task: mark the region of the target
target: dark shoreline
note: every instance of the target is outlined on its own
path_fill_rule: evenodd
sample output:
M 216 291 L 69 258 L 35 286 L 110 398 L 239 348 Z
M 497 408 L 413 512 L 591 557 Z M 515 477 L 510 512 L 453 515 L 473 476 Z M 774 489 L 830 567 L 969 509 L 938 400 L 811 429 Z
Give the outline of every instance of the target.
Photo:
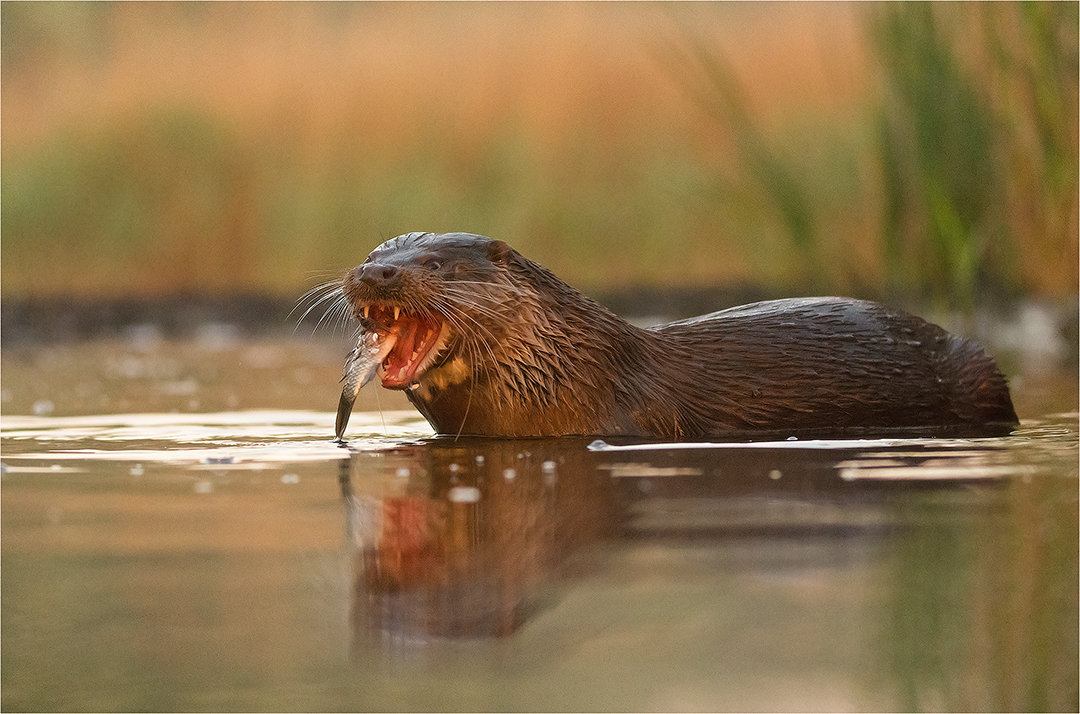
M 163 336 L 180 338 L 192 336 L 199 328 L 208 324 L 227 324 L 250 334 L 273 333 L 292 328 L 286 318 L 295 305 L 295 300 L 263 295 L 208 296 L 204 295 L 173 295 L 150 298 L 86 299 L 58 298 L 5 299 L 0 302 L 0 340 L 5 348 L 42 344 L 122 337 L 138 327 L 152 326 Z
M 207 325 L 228 325 L 246 335 L 279 335 L 291 333 L 310 301 L 298 309 L 298 297 L 263 294 L 210 295 L 202 294 L 179 294 L 144 298 L 84 299 L 70 297 L 30 298 L 6 298 L 0 301 L 0 340 L 5 348 L 41 344 L 122 337 L 136 328 L 152 326 L 164 337 L 183 338 L 192 336 Z M 618 314 L 626 316 L 663 316 L 670 319 L 692 316 L 769 297 L 762 291 L 748 288 L 731 290 L 703 289 L 664 290 L 652 288 L 633 288 L 597 297 L 598 301 Z M 306 317 L 302 326 L 313 329 L 327 306 L 319 306 Z
M 294 335 L 342 334 L 340 325 L 315 329 L 327 306 L 316 307 L 298 327 L 297 321 L 311 302 L 298 306 L 298 297 L 263 294 L 209 295 L 205 294 L 179 294 L 145 298 L 87 299 L 57 297 L 43 298 L 6 298 L 0 301 L 0 347 L 17 350 L 102 339 L 137 339 L 151 334 L 156 338 L 183 339 L 221 333 L 237 337 L 288 337 Z M 951 328 L 975 338 L 991 349 L 1043 350 L 1038 342 L 1056 343 L 1055 358 L 1070 366 L 1080 363 L 1080 324 L 1077 297 L 1066 299 L 982 305 L 975 315 L 962 321 L 968 329 Z M 630 321 L 644 325 L 699 315 L 760 300 L 782 297 L 754 287 L 716 289 L 635 287 L 593 296 L 599 302 Z M 1034 307 L 1043 340 L 1016 334 L 1016 328 L 1029 320 Z M 935 321 L 931 311 L 918 308 L 919 301 L 885 301 Z M 1002 329 L 1011 330 L 1014 335 L 1002 340 Z

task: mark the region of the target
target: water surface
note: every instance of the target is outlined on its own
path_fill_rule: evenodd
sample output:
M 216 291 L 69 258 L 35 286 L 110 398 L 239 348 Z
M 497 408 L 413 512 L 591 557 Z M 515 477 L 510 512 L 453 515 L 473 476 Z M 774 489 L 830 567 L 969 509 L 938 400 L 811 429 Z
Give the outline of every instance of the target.
M 1007 439 L 902 439 L 676 444 L 559 439 L 496 440 L 435 438 L 417 413 L 392 407 L 353 414 L 346 449 L 331 442 L 341 357 L 321 361 L 299 356 L 294 366 L 284 346 L 244 344 L 213 351 L 189 347 L 198 364 L 160 352 L 111 355 L 112 366 L 70 355 L 53 356 L 73 392 L 133 405 L 120 413 L 65 404 L 63 392 L 37 395 L 5 365 L 2 448 L 2 709 L 195 710 L 733 710 L 1077 709 L 1077 414 L 1044 409 Z M 259 354 L 276 374 L 313 370 L 299 383 L 311 410 L 255 408 L 266 396 L 229 382 L 237 409 L 211 384 L 247 354 Z M 122 393 L 110 387 L 111 368 L 126 385 L 157 369 L 142 390 Z M 179 411 L 149 410 L 168 403 L 171 389 Z

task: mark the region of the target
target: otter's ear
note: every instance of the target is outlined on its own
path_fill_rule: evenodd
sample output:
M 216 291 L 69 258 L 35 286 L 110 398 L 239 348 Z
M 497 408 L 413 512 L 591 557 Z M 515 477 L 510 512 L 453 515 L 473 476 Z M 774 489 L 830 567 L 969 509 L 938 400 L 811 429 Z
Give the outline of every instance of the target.
M 487 254 L 488 260 L 494 263 L 501 263 L 505 264 L 510 261 L 514 252 L 512 248 L 505 242 L 498 240 L 493 240 L 488 247 Z

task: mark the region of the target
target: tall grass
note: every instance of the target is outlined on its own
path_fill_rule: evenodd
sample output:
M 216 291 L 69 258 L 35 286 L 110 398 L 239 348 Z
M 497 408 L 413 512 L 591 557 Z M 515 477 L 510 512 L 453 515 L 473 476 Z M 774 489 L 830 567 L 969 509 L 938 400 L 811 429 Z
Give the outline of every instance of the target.
M 228 130 L 210 118 L 185 112 L 152 112 L 92 135 L 72 133 L 59 136 L 31 155 L 5 161 L 1 179 L 5 293 L 71 294 L 163 292 L 231 287 L 241 290 L 256 288 L 257 238 L 250 222 L 250 162 Z
M 1075 288 L 1075 270 L 1061 268 L 1077 262 L 1077 4 L 977 4 L 968 7 L 905 3 L 886 7 L 874 13 L 871 22 L 872 36 L 887 81 L 878 119 L 878 150 L 885 196 L 883 236 L 891 287 L 930 295 L 938 301 L 967 307 L 988 293 L 1009 293 Z
M 1003 177 L 997 159 L 999 142 L 989 98 L 962 65 L 955 49 L 946 42 L 938 11 L 928 5 L 894 5 L 874 19 L 874 38 L 887 80 L 887 96 L 879 114 L 879 148 L 885 191 L 884 237 L 889 277 L 895 287 L 928 292 L 939 300 L 950 298 L 970 306 L 979 287 L 995 281 L 1008 289 L 1008 271 L 1001 269 L 1002 253 L 1012 248 L 1001 215 L 997 215 L 995 201 L 1003 189 Z
M 300 293 L 315 277 L 356 264 L 378 241 L 408 230 L 470 230 L 505 238 L 585 290 L 605 290 L 627 284 L 678 285 L 758 284 L 772 295 L 827 291 L 873 297 L 892 292 L 963 306 L 987 294 L 1076 293 L 1076 6 L 877 7 L 544 5 L 531 6 L 117 5 L 36 6 L 5 3 L 0 9 L 4 43 L 0 270 L 4 295 L 251 291 Z M 828 82 L 844 72 L 856 76 L 839 95 Z M 807 18 L 824 40 L 806 40 Z
M 402 156 L 386 159 L 349 151 L 315 164 L 287 151 L 268 153 L 249 146 L 228 127 L 203 114 L 176 110 L 150 113 L 104 131 L 60 138 L 39 152 L 7 161 L 3 175 L 4 293 L 143 294 L 182 291 L 238 292 L 248 290 L 296 292 L 315 276 L 351 267 L 383 239 L 415 229 L 446 231 L 465 229 L 513 240 L 527 250 L 544 253 L 547 265 L 573 280 L 603 288 L 625 283 L 706 282 L 738 276 L 739 256 L 704 264 L 691 257 L 713 251 L 719 218 L 716 180 L 690 157 L 654 146 L 629 157 L 597 152 L 593 138 L 566 147 L 567 156 L 547 165 L 540 149 L 519 133 L 500 136 L 469 162 L 453 157 L 435 139 Z
M 1077 289 L 1077 4 L 969 4 L 890 3 L 868 9 L 865 24 L 881 74 L 879 98 L 867 104 L 853 131 L 858 154 L 844 170 L 860 177 L 859 186 L 848 186 L 848 209 L 857 216 L 879 213 L 880 236 L 863 236 L 879 245 L 880 279 L 877 290 L 906 299 L 930 299 L 940 308 L 968 310 L 979 300 L 1030 294 L 1069 294 Z M 821 171 L 805 164 L 778 138 L 769 138 L 751 115 L 742 87 L 722 52 L 689 33 L 682 49 L 675 47 L 673 75 L 717 122 L 717 131 L 734 137 L 742 176 L 774 210 L 809 276 L 830 277 L 829 264 L 848 274 L 859 274 L 854 259 L 830 248 L 828 235 L 843 225 L 819 215 L 828 201 L 819 191 Z M 836 145 L 845 140 L 822 133 L 815 140 Z M 867 166 L 879 172 L 877 180 L 868 178 Z
M 758 236 L 766 235 L 770 226 L 785 238 L 781 243 L 757 240 L 754 249 L 760 263 L 789 264 L 783 278 L 789 285 L 813 291 L 827 291 L 831 288 L 865 288 L 874 279 L 860 274 L 850 254 L 846 258 L 823 233 L 837 228 L 829 223 L 830 207 L 838 202 L 847 207 L 857 203 L 862 190 L 852 178 L 857 169 L 850 157 L 862 151 L 854 146 L 860 139 L 857 127 L 848 138 L 819 126 L 810 133 L 818 148 L 847 155 L 848 161 L 822 161 L 822 153 L 806 146 L 786 147 L 784 139 L 770 136 L 763 122 L 753 114 L 747 94 L 731 64 L 722 53 L 688 30 L 679 40 L 661 45 L 657 55 L 672 77 L 713 122 L 717 137 L 728 137 L 734 148 L 735 168 L 726 172 L 727 191 L 745 217 L 748 233 Z M 849 246 L 864 236 L 865 223 L 844 241 Z M 854 128 L 841 118 L 832 118 L 842 131 Z M 787 126 L 789 144 L 799 128 Z M 819 161 L 805 161 L 807 154 Z

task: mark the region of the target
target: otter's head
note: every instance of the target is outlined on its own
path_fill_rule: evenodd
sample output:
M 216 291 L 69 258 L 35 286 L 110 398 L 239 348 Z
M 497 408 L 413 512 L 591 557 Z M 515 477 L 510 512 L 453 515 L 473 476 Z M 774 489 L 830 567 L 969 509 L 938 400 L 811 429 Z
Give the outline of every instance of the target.
M 360 322 L 362 334 L 376 333 L 381 353 L 386 355 L 377 371 L 383 386 L 390 389 L 415 388 L 428 373 L 439 371 L 472 374 L 477 364 L 490 355 L 498 336 L 492 332 L 506 323 L 491 319 L 505 304 L 515 289 L 506 276 L 506 262 L 517 255 L 507 244 L 481 236 L 462 233 L 441 234 L 410 233 L 389 240 L 372 251 L 365 262 L 344 275 L 340 290 L 351 307 L 353 316 Z

